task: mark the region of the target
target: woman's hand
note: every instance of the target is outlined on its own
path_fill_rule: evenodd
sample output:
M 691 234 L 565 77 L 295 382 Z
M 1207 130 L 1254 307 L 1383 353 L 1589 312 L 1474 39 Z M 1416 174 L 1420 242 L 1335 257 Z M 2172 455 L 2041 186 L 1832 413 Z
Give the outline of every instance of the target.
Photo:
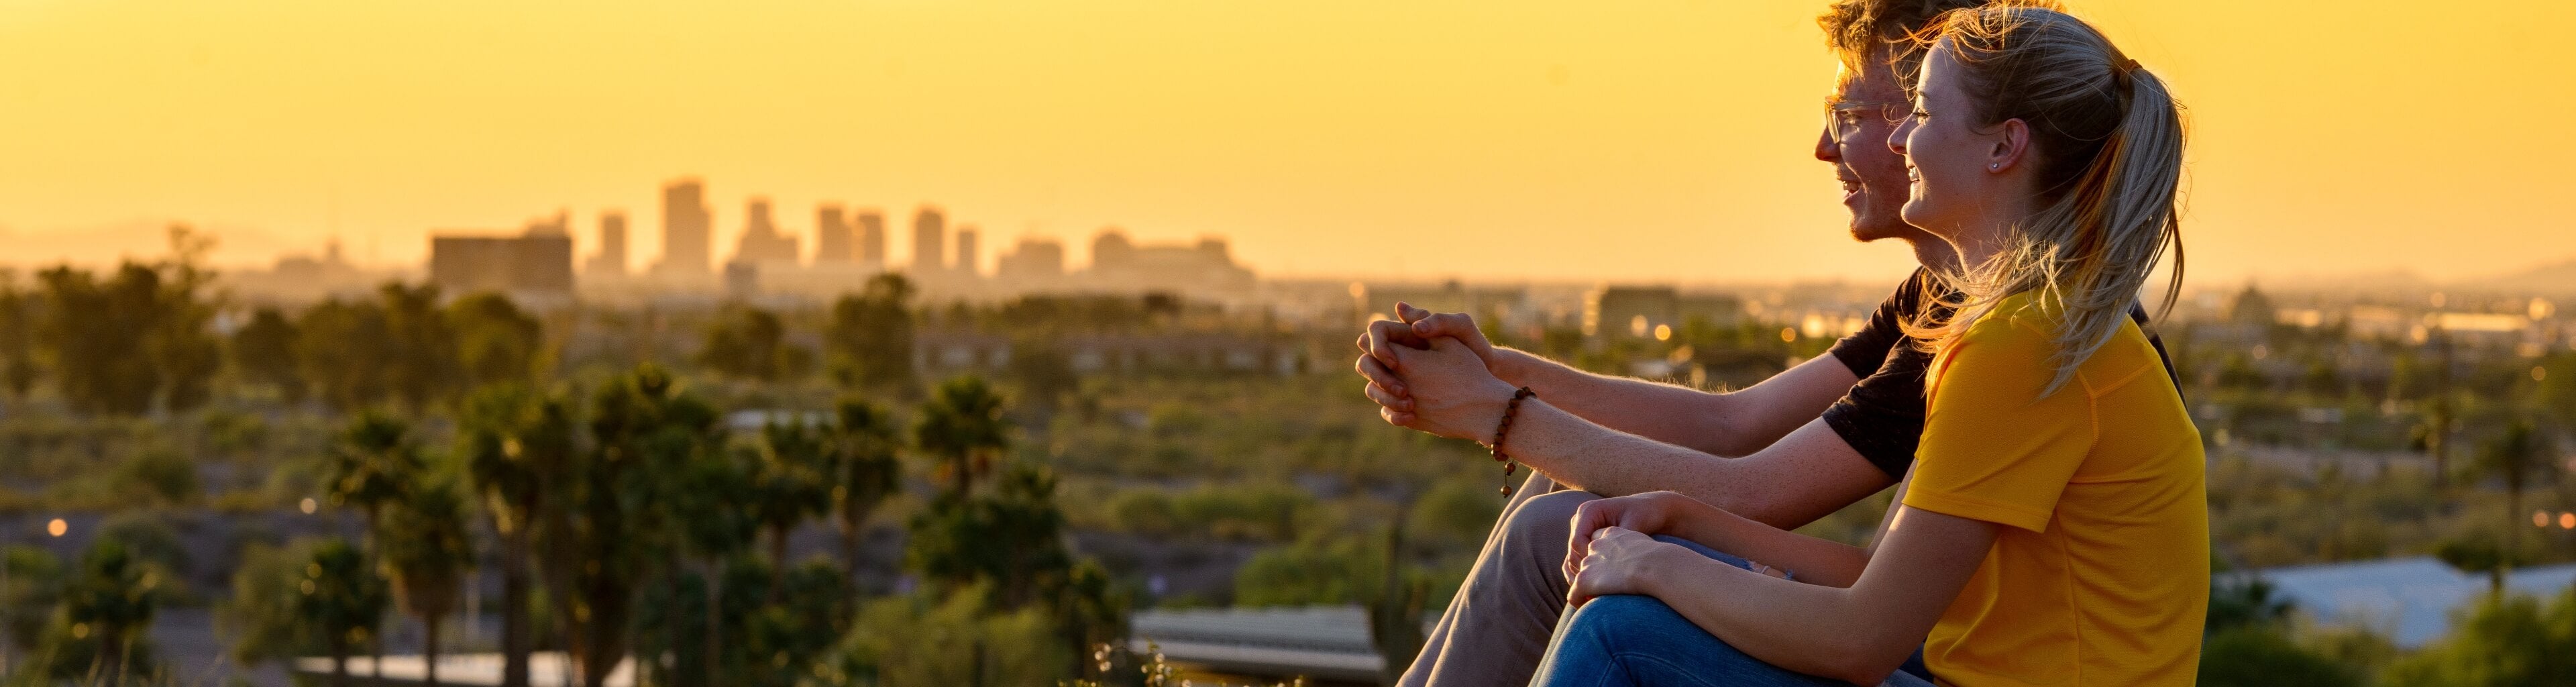
M 1657 541 L 1647 534 L 1614 526 L 1602 528 L 1595 533 L 1588 546 L 1577 551 L 1582 554 L 1569 581 L 1568 609 L 1573 609 L 1598 596 L 1617 594 L 1655 595 L 1658 571 L 1669 568 L 1662 563 L 1674 556 L 1699 557 L 1696 553 L 1678 545 Z
M 1649 535 L 1667 533 L 1669 524 L 1683 508 L 1695 502 L 1687 497 L 1671 491 L 1656 491 L 1621 497 L 1592 500 L 1579 505 L 1573 517 L 1567 557 L 1564 563 L 1564 572 L 1567 579 L 1574 579 L 1581 568 L 1593 542 L 1603 530 L 1614 529 Z
M 1381 414 L 1388 422 L 1445 437 L 1487 442 L 1493 439 L 1492 435 L 1516 389 L 1490 372 L 1480 357 L 1466 344 L 1452 337 L 1431 338 L 1427 351 L 1398 346 L 1390 350 L 1409 393 L 1404 414 L 1388 403 L 1391 399 L 1373 380 L 1367 392 L 1382 405 Z

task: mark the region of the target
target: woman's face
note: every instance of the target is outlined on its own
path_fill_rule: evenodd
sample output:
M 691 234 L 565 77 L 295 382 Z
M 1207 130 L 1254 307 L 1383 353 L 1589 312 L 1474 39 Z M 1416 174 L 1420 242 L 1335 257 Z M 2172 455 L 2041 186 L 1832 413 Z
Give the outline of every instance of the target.
M 1912 114 L 1891 133 L 1887 145 L 1906 159 L 1910 195 L 1900 214 L 1906 222 L 1958 244 L 1966 237 L 1960 234 L 1991 223 L 1994 193 L 2005 190 L 2004 182 L 2013 166 L 2004 126 L 1979 127 L 1974 120 L 1977 116 L 1960 80 L 1963 70 L 1946 42 L 1936 45 L 1926 57 Z

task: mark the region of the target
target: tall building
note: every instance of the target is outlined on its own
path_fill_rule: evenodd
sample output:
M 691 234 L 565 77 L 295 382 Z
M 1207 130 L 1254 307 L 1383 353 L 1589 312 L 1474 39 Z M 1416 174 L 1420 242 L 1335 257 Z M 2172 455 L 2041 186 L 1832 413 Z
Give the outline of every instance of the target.
M 590 273 L 602 275 L 624 275 L 626 268 L 628 251 L 626 217 L 622 211 L 604 211 L 600 217 L 599 248 L 584 270 Z
M 884 217 L 881 212 L 874 210 L 865 210 L 856 215 L 859 233 L 858 242 L 858 256 L 861 263 L 870 267 L 883 268 L 888 264 L 887 245 Z
M 1012 252 L 1001 255 L 998 259 L 996 278 L 1008 282 L 1030 283 L 1051 281 L 1064 276 L 1064 247 L 1060 242 L 1050 239 L 1029 238 L 1023 237 Z
M 537 224 L 519 236 L 433 232 L 430 249 L 430 281 L 446 293 L 456 295 L 487 291 L 556 294 L 569 294 L 573 287 L 571 236 L 547 230 L 547 225 Z
M 843 208 L 836 204 L 822 204 L 817 208 L 817 251 L 813 262 L 818 264 L 851 262 L 855 257 L 852 242 L 852 229 L 846 220 Z
M 740 238 L 732 262 L 755 264 L 764 263 L 795 263 L 798 259 L 798 239 L 785 235 L 778 230 L 772 218 L 770 203 L 766 198 L 755 197 L 748 202 L 746 228 Z
M 950 267 L 956 273 L 968 276 L 978 275 L 978 233 L 974 225 L 962 225 L 956 233 L 955 261 Z
M 665 185 L 663 192 L 663 254 L 654 271 L 683 274 L 705 274 L 710 272 L 712 240 L 712 215 L 705 202 L 702 182 L 693 178 L 684 178 Z
M 943 272 L 946 266 L 945 239 L 945 217 L 939 209 L 925 205 L 917 211 L 913 224 L 913 258 L 910 269 L 917 275 L 925 275 Z

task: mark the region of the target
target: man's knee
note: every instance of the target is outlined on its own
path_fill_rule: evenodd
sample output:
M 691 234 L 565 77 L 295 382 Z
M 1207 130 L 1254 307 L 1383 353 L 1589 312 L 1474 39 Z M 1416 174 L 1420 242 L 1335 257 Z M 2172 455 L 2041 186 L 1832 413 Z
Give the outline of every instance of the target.
M 1550 552 L 1560 556 L 1564 553 L 1571 531 L 1571 520 L 1581 504 L 1601 498 L 1597 495 L 1578 490 L 1565 490 L 1533 497 L 1525 501 L 1509 514 L 1505 530 L 1506 547 L 1526 551 L 1543 556 Z

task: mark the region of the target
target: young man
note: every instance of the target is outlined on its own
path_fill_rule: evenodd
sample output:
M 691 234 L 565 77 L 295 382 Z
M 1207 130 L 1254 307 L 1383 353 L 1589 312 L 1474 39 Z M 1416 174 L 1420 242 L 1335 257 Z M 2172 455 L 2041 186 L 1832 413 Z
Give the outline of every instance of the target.
M 1907 343 L 1901 327 L 1917 310 L 1920 278 L 1909 278 L 1874 314 L 1866 328 L 1836 343 L 1830 352 L 1748 388 L 1723 395 L 1646 381 L 1589 374 L 1524 352 L 1490 346 L 1466 316 L 1398 308 L 1405 322 L 1375 322 L 1359 343 L 1366 353 L 1355 363 L 1389 423 L 1415 425 L 1415 394 L 1467 382 L 1428 371 L 1399 370 L 1389 345 L 1421 346 L 1446 336 L 1476 352 L 1491 376 L 1538 393 L 1516 417 L 1506 451 L 1536 471 L 1511 500 L 1471 572 L 1400 683 L 1406 687 L 1527 684 L 1566 602 L 1565 559 L 1570 518 L 1579 504 L 1599 497 L 1672 490 L 1766 524 L 1793 529 L 1893 485 L 1910 468 L 1923 425 L 1925 355 Z M 1947 266 L 1956 260 L 1947 244 L 1900 219 L 1909 188 L 1904 159 L 1887 146 L 1888 135 L 1909 106 L 1900 74 L 1910 74 L 1920 55 L 1902 38 L 1945 10 L 1982 5 L 1986 0 L 1836 0 L 1820 20 L 1843 66 L 1814 155 L 1835 168 L 1856 240 L 1900 239 L 1909 243 L 1923 266 Z

